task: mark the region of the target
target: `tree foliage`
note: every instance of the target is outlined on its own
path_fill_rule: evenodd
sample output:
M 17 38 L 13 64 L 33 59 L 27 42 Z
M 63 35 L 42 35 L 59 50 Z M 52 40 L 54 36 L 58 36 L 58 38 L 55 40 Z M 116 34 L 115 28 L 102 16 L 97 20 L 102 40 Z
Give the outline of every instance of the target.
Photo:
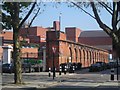
M 22 73 L 21 66 L 20 51 L 21 53 L 20 49 L 20 45 L 19 34 L 20 29 L 25 22 L 33 11 L 36 5 L 36 2 L 25 2 L 27 3 L 23 2 L 25 3 L 21 2 L 4 2 L 2 5 L 2 21 L 1 23 L 3 27 L 3 29 L 13 29 L 13 60 L 15 68 L 14 78 L 14 82 L 17 84 L 21 84 L 22 82 Z M 21 16 L 21 13 L 24 13 L 24 16 Z
M 12 18 L 13 20 L 12 16 L 16 13 L 15 9 L 14 4 L 13 2 L 6 2 L 2 4 L 2 28 L 5 29 L 12 29 L 13 28 L 13 24 L 12 21 L 13 21 Z M 31 5 L 33 3 L 29 2 L 23 3 L 21 2 L 17 5 L 19 5 L 19 11 L 17 12 L 23 13 L 25 9 Z M 19 16 L 19 21 L 20 19 L 19 24 L 20 22 L 20 21 L 24 18 Z

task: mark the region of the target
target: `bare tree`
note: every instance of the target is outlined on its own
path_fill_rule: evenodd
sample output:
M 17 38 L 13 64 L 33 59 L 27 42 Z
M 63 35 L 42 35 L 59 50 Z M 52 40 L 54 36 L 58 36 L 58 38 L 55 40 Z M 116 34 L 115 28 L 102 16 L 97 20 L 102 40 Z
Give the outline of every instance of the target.
M 21 84 L 23 82 L 22 79 L 22 72 L 21 67 L 20 52 L 21 52 L 20 49 L 20 44 L 19 35 L 20 29 L 25 22 L 31 14 L 35 8 L 37 3 L 35 2 L 4 2 L 2 5 L 2 24 L 4 30 L 4 28 L 8 29 L 11 29 L 12 27 L 13 31 L 13 58 L 15 69 L 14 76 L 14 80 L 15 84 Z M 33 21 L 36 17 L 40 10 L 40 7 L 39 7 L 37 12 L 31 21 L 30 25 L 29 26 L 31 25 Z M 28 11 L 24 13 L 25 16 L 24 17 L 19 15 L 22 13 L 20 12 L 25 12 L 23 11 Z
M 112 45 L 113 59 L 118 60 L 116 61 L 120 60 L 120 25 L 119 27 L 120 19 L 120 1 L 116 2 L 114 2 L 114 1 L 110 3 L 111 2 L 103 2 L 99 0 L 89 0 L 89 2 L 71 2 L 72 4 L 83 11 L 91 17 L 96 20 L 100 28 L 102 28 L 112 39 Z M 97 13 L 99 13 L 97 8 L 99 7 L 103 7 L 111 16 L 112 17 L 111 22 L 111 26 L 109 26 L 102 21 L 99 14 Z M 87 11 L 80 6 L 84 6 L 82 5 L 86 5 L 91 7 L 94 14 L 93 16 L 89 11 Z M 118 80 L 118 75 L 117 78 Z M 108 16 L 107 18 L 109 18 Z M 118 70 L 117 71 L 118 73 Z

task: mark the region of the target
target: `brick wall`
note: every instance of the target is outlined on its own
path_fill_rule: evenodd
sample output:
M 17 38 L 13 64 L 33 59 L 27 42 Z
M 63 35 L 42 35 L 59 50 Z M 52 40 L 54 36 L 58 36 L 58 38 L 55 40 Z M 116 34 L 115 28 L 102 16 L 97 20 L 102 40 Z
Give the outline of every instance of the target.
M 22 48 L 21 51 L 22 55 L 21 58 L 38 58 L 38 48 Z M 27 54 L 28 52 L 28 56 Z
M 79 37 L 79 42 L 85 44 L 94 46 L 95 45 L 111 45 L 112 43 L 112 41 L 110 37 Z
M 94 63 L 98 61 L 108 62 L 108 52 L 105 50 L 101 50 L 103 49 L 96 48 L 92 46 L 87 45 L 74 42 L 75 41 L 66 40 L 64 36 L 63 38 L 63 34 L 64 34 L 66 33 L 52 31 L 48 31 L 47 34 L 46 50 L 47 54 L 47 67 L 46 65 L 47 69 L 48 69 L 48 68 L 53 66 L 53 58 L 54 60 L 55 66 L 58 71 L 59 69 L 59 65 L 62 63 L 70 63 L 68 62 L 77 63 L 82 63 L 82 67 L 87 67 Z M 53 52 L 52 47 L 55 47 L 56 48 L 56 52 L 55 53 L 53 57 Z M 57 40 L 56 36 L 56 32 L 58 36 L 59 34 L 59 38 Z
M 69 27 L 65 28 L 66 35 L 68 40 L 75 41 L 73 42 L 78 42 L 78 38 L 81 32 L 82 31 L 78 28 L 74 27 Z
M 58 21 L 54 21 L 53 24 L 53 28 L 58 31 L 60 31 L 60 22 Z

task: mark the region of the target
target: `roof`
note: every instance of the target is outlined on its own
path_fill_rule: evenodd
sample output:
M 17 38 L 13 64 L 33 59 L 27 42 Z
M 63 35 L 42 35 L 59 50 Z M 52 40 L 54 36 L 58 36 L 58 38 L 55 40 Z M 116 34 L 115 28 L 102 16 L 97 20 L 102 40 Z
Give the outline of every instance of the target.
M 104 31 L 100 30 L 95 30 L 97 31 L 82 31 L 79 37 L 109 37 Z

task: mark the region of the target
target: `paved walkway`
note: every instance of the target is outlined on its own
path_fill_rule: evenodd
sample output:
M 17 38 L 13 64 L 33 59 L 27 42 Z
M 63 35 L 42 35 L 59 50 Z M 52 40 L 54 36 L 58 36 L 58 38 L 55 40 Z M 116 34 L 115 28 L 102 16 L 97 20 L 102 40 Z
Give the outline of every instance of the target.
M 36 89 L 45 88 L 79 88 L 86 87 L 84 88 L 89 87 L 93 88 L 106 87 L 113 87 L 118 88 L 119 85 L 120 87 L 120 82 L 119 84 L 117 80 L 116 81 L 116 77 L 114 81 L 109 80 L 109 74 L 104 74 L 104 73 L 100 75 L 98 74 L 100 73 L 93 74 L 95 73 L 85 73 L 87 70 L 79 72 L 75 73 L 70 73 L 72 74 L 67 73 L 65 76 L 62 72 L 62 75 L 59 75 L 59 73 L 56 73 L 56 76 L 54 80 L 53 79 L 52 74 L 51 77 L 48 77 L 48 72 L 32 73 L 23 73 L 23 77 L 25 81 L 25 84 L 21 85 L 19 85 L 11 84 L 14 82 L 10 80 L 13 80 L 13 74 L 3 74 L 3 83 L 2 88 L 30 88 L 28 89 L 32 88 Z M 6 80 L 7 78 L 7 82 Z

